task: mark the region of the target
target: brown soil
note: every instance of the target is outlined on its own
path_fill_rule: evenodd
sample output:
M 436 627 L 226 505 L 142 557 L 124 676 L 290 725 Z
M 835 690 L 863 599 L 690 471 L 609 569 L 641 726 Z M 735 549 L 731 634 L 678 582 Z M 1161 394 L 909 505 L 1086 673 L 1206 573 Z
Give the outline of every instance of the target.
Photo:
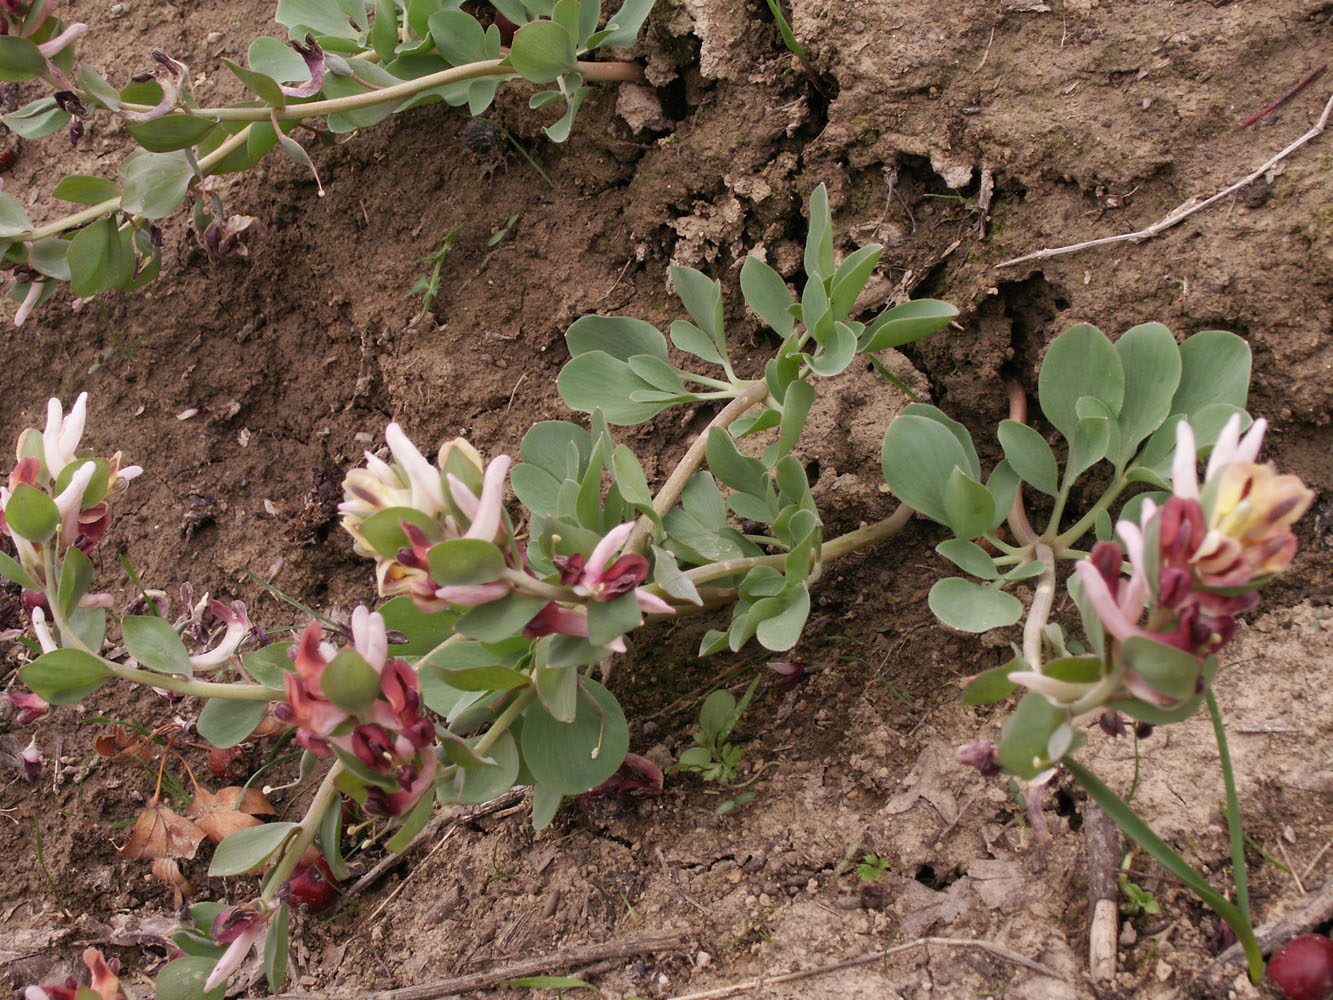
M 100 551 L 100 582 L 125 603 L 134 595 L 117 553 L 149 584 L 243 599 L 265 625 L 292 619 L 244 570 L 321 609 L 373 601 L 373 579 L 329 516 L 342 474 L 395 418 L 422 444 L 464 434 L 486 454 L 513 453 L 531 422 L 568 416 L 554 389 L 569 322 L 585 312 L 634 315 L 664 326 L 681 312 L 665 288 L 669 262 L 691 263 L 728 282 L 732 338 L 761 345 L 735 286 L 740 261 L 757 250 L 790 276 L 798 270 L 805 197 L 828 184 L 840 250 L 875 239 L 889 247 L 864 307 L 925 294 L 958 304 L 961 326 L 914 348 L 900 370 L 979 436 L 1004 413 L 1001 372 L 1035 383 L 1034 364 L 1054 334 L 1078 321 L 1113 333 L 1155 319 L 1182 335 L 1218 327 L 1246 336 L 1256 359 L 1251 409 L 1274 420 L 1267 453 L 1328 496 L 1333 394 L 1333 139 L 1321 136 L 1255 185 L 1156 238 L 999 270 L 1002 259 L 1140 227 L 1243 176 L 1311 125 L 1329 96 L 1327 76 L 1251 127 L 1238 126 L 1322 62 L 1333 38 L 1329 0 L 1149 4 L 1125 0 L 1026 2 L 791 0 L 792 17 L 827 99 L 786 51 L 762 1 L 660 0 L 641 46 L 653 90 L 598 89 L 563 147 L 546 142 L 522 86 L 505 91 L 491 117 L 519 138 L 555 186 L 513 154 L 497 168 L 456 141 L 464 116 L 437 105 L 312 150 L 327 192 L 277 153 L 224 192 L 230 209 L 259 217 L 268 231 L 247 264 L 211 265 L 184 244 L 184 218 L 168 226 L 164 276 L 143 295 L 113 295 L 73 313 L 63 292 L 3 343 L 1 442 L 41 420 L 46 397 L 91 393 L 90 444 L 145 466 Z M 587 815 L 570 806 L 540 835 L 520 808 L 461 825 L 327 920 L 302 920 L 293 953 L 299 986 L 355 996 L 662 929 L 682 932 L 681 948 L 604 963 L 590 976 L 607 995 L 668 997 L 861 956 L 924 935 L 991 940 L 1044 965 L 1049 976 L 975 948 L 935 946 L 765 989 L 773 997 L 1086 997 L 1087 897 L 1079 791 L 1066 784 L 1045 800 L 1054 844 L 1032 852 L 1012 793 L 952 763 L 956 745 L 995 734 L 1000 715 L 959 706 L 959 680 L 1007 657 L 1006 637 L 952 635 L 925 608 L 938 532 L 920 522 L 880 550 L 829 568 L 799 654 L 811 674 L 791 695 L 765 684 L 742 724 L 753 803 L 719 817 L 720 790 L 674 776 L 660 801 Z M 46 769 L 37 787 L 8 772 L 0 797 L 0 957 L 16 987 L 62 977 L 89 941 L 120 957 L 131 995 L 142 996 L 172 905 L 143 862 L 118 860 L 112 847 L 153 781 L 93 757 L 91 716 L 164 722 L 174 710 L 152 695 L 101 695 L 36 727 Z M 1304 549 L 1232 650 L 1218 689 L 1234 738 L 1248 833 L 1298 881 L 1252 850 L 1255 907 L 1262 920 L 1333 873 L 1333 742 L 1327 513 L 1297 526 Z M 87 56 L 115 81 L 147 68 L 152 47 L 190 62 L 209 101 L 240 96 L 219 58 L 239 59 L 256 33 L 279 33 L 268 3 L 71 3 L 63 16 L 89 22 Z M 642 638 L 611 680 L 632 721 L 632 749 L 667 765 L 689 740 L 700 694 L 723 671 L 740 687 L 766 659 L 754 650 L 701 662 L 694 654 L 706 623 L 692 621 Z M 1145 742 L 1137 805 L 1193 861 L 1228 885 L 1229 854 L 1206 718 Z M 810 446 L 829 525 L 840 529 L 885 514 L 875 437 L 898 402 L 884 383 L 850 383 L 825 415 Z M 1162 912 L 1124 920 L 1116 996 L 1204 996 L 1213 918 L 1184 891 L 1148 878 Z M 3 181 L 37 219 L 55 216 L 54 179 L 74 171 L 112 176 L 127 144 L 100 118 L 76 153 L 59 137 L 26 145 Z M 700 423 L 668 417 L 624 436 L 659 478 Z M 432 315 L 410 327 L 420 303 L 405 296 L 441 236 L 462 224 Z M 1132 747 L 1093 736 L 1091 757 L 1120 789 L 1131 781 Z M 866 908 L 854 862 L 870 851 L 886 861 L 882 908 Z M 245 898 L 252 884 L 205 879 L 202 859 L 186 870 L 208 896 Z M 1260 995 L 1235 971 L 1217 995 Z M 303 788 L 274 794 L 298 810 Z

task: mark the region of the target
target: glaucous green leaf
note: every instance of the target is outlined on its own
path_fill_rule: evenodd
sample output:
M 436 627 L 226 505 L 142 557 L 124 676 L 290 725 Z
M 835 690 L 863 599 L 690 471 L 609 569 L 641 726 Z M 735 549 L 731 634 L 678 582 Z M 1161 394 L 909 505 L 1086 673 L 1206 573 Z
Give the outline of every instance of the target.
M 872 244 L 860 248 L 847 256 L 832 275 L 830 303 L 835 319 L 845 320 L 880 259 L 883 249 L 880 245 Z
M 209 119 L 182 113 L 172 113 L 146 122 L 130 124 L 128 130 L 139 145 L 151 152 L 161 153 L 184 149 L 198 143 L 218 125 Z
M 79 548 L 71 547 L 67 550 L 61 567 L 58 594 L 58 603 L 62 614 L 67 616 L 73 611 L 90 586 L 94 573 L 94 568 L 90 559 Z
M 518 746 L 512 734 L 506 730 L 496 742 L 489 747 L 487 753 L 494 766 L 480 768 L 460 769 L 461 785 L 449 796 L 449 800 L 462 804 L 477 804 L 492 800 L 507 791 L 515 782 L 518 776 L 521 762 Z
M 1068 439 L 1072 440 L 1078 423 L 1077 402 L 1081 397 L 1090 396 L 1105 402 L 1113 414 L 1120 414 L 1125 392 L 1125 375 L 1118 353 L 1101 331 L 1090 325 L 1082 324 L 1070 328 L 1056 338 L 1048 349 L 1039 372 L 1038 390 L 1041 407 L 1048 420 Z
M 391 507 L 377 512 L 364 520 L 360 526 L 363 536 L 376 553 L 387 558 L 394 558 L 399 549 L 408 546 L 409 542 L 401 524 L 405 522 L 418 526 L 429 535 L 438 531 L 434 521 L 422 511 L 407 507 Z
M 165 674 L 192 677 L 192 669 L 187 651 L 179 636 L 169 623 L 157 616 L 126 616 L 121 623 L 125 644 L 129 652 L 143 667 Z
M 998 750 L 999 763 L 1008 771 L 1024 779 L 1031 780 L 1054 763 L 1049 756 L 1050 740 L 1057 729 L 1066 724 L 1066 713 L 1038 694 L 1029 691 L 1020 702 L 1018 707 L 1002 726 Z
M 804 254 L 804 266 L 808 281 L 807 287 L 803 292 L 803 298 L 810 294 L 809 283 L 821 283 L 823 278 L 832 278 L 835 268 L 832 234 L 832 223 L 826 186 L 821 183 L 811 195 L 808 207 L 808 228 Z
M 514 593 L 500 600 L 471 608 L 458 619 L 454 629 L 459 633 L 486 642 L 498 642 L 520 633 L 526 624 L 542 610 L 548 602 L 545 598 L 522 595 Z
M 23 683 L 34 693 L 53 705 L 73 704 L 99 688 L 112 674 L 100 658 L 75 648 L 60 648 L 44 654 L 21 668 L 19 672 Z
M 1184 700 L 1196 694 L 1202 666 L 1198 658 L 1183 650 L 1140 636 L 1132 636 L 1121 645 L 1121 661 L 1124 666 L 1135 671 L 1144 682 L 1155 691 L 1175 700 Z
M 135 259 L 129 229 L 119 230 L 113 218 L 105 218 L 93 223 L 77 233 L 70 242 L 67 258 L 71 274 L 71 293 L 78 298 L 90 298 L 108 289 L 119 287 L 132 278 Z
M 183 202 L 189 185 L 196 175 L 185 153 L 180 151 L 159 154 L 137 149 L 122 162 L 121 171 L 126 180 L 121 205 L 126 212 L 148 219 L 164 218 L 175 212 Z
M 971 478 L 980 480 L 981 475 L 979 458 L 970 434 L 966 426 L 950 417 L 939 408 L 931 404 L 910 403 L 901 411 L 903 415 L 921 416 L 933 420 L 950 431 L 958 442 L 968 460 L 962 468 Z
M 998 436 L 1010 467 L 1027 483 L 1047 495 L 1054 496 L 1059 492 L 1059 471 L 1054 452 L 1039 432 L 1027 425 L 1007 418 L 999 425 Z
M 197 731 L 214 746 L 221 749 L 232 747 L 246 740 L 263 719 L 270 706 L 269 702 L 218 698 L 214 698 L 207 701 L 200 713 L 197 722 Z
M 76 174 L 65 177 L 57 184 L 52 193 L 56 198 L 78 204 L 93 205 L 120 197 L 122 189 L 113 182 L 100 177 Z
M 279 0 L 275 18 L 280 23 L 289 28 L 292 38 L 302 38 L 307 29 L 317 35 L 327 35 L 353 39 L 357 38 L 357 30 L 344 12 L 340 11 L 337 5 L 324 0 Z
M 945 501 L 945 490 L 955 468 L 970 469 L 969 458 L 953 433 L 945 426 L 937 421 L 921 415 L 901 414 L 890 425 L 885 435 L 882 451 L 882 462 L 885 479 L 895 496 L 924 515 L 942 524 L 949 524 L 949 514 Z
M 47 494 L 26 483 L 19 482 L 15 487 L 4 509 L 7 525 L 15 534 L 32 543 L 43 543 L 53 536 L 60 524 L 60 515 L 55 503 Z
M 610 47 L 627 48 L 635 44 L 642 25 L 652 10 L 655 0 L 624 0 L 617 12 L 611 17 L 602 31 L 594 33 L 588 37 L 587 45 L 590 50 L 600 47 Z
M 1214 330 L 1200 332 L 1186 339 L 1179 349 L 1182 366 L 1180 382 L 1172 399 L 1171 413 L 1184 413 L 1190 416 L 1193 426 L 1195 414 L 1208 405 L 1221 403 L 1243 410 L 1246 404 L 1251 373 L 1251 353 L 1248 344 L 1240 337 L 1227 331 Z
M 504 554 L 492 543 L 479 539 L 460 538 L 445 541 L 431 547 L 427 555 L 431 577 L 442 586 L 483 584 L 495 581 L 502 575 L 506 566 Z
M 377 699 L 381 691 L 379 674 L 358 652 L 350 648 L 344 648 L 337 653 L 324 669 L 320 681 L 325 697 L 336 706 L 354 714 L 361 714 Z
M 71 121 L 71 116 L 56 103 L 53 98 L 47 97 L 30 103 L 12 113 L 3 115 L 4 124 L 15 134 L 26 139 L 37 140 L 51 135 L 65 127 Z
M 861 353 L 871 353 L 908 344 L 946 328 L 958 315 L 957 308 L 948 303 L 931 299 L 921 299 L 908 302 L 888 309 L 871 322 L 861 337 L 858 349 Z
M 23 207 L 12 195 L 7 192 L 0 191 L 0 238 L 20 235 L 33 229 L 32 223 Z M 0 36 L 2 38 L 11 36 Z
M 947 519 L 946 523 L 959 538 L 969 539 L 977 537 L 988 531 L 996 513 L 993 498 L 985 486 L 967 476 L 960 467 L 955 466 L 946 482 L 943 497 Z
M 566 343 L 572 358 L 594 351 L 602 351 L 619 360 L 626 361 L 634 355 L 650 354 L 670 363 L 666 340 L 656 327 L 644 321 L 627 317 L 607 317 L 588 315 L 576 320 L 566 332 Z
M 18 82 L 46 73 L 46 61 L 36 44 L 30 39 L 14 34 L 0 35 L 0 81 Z
M 556 720 L 536 701 L 524 714 L 521 738 L 523 760 L 541 786 L 562 795 L 575 795 L 596 787 L 616 772 L 628 752 L 628 730 L 623 712 L 613 696 L 597 682 L 585 677 L 581 682 L 576 717 L 573 723 L 562 723 Z
M 756 257 L 748 256 L 742 266 L 740 280 L 743 295 L 748 306 L 776 332 L 785 340 L 793 333 L 796 321 L 789 310 L 795 301 L 783 278 L 768 264 Z
M 209 876 L 224 876 L 239 875 L 256 870 L 276 852 L 297 829 L 298 824 L 293 822 L 269 822 L 261 825 L 240 830 L 225 837 L 217 846 L 208 871 Z
M 802 585 L 790 598 L 772 598 L 756 603 L 754 613 L 756 619 L 755 636 L 763 647 L 773 652 L 782 652 L 793 648 L 801 637 L 810 609 L 810 596 L 806 586 Z
M 766 494 L 768 483 L 767 469 L 761 461 L 740 454 L 729 432 L 723 428 L 715 427 L 710 431 L 706 444 L 706 455 L 709 468 L 717 479 L 733 489 L 761 497 Z
M 974 676 L 967 681 L 962 700 L 964 705 L 977 706 L 993 704 L 1002 701 L 1018 689 L 1018 685 L 1008 679 L 1013 672 L 1027 669 L 1027 665 L 1021 656 L 1015 655 L 1013 659 L 1001 666 L 990 669 Z
M 299 84 L 310 81 L 310 73 L 303 57 L 291 47 L 272 37 L 260 36 L 252 41 L 247 52 L 247 62 L 251 70 L 277 81 Z
M 973 542 L 961 537 L 956 537 L 945 541 L 936 546 L 935 551 L 971 575 L 986 580 L 996 580 L 999 575 L 992 557 L 983 549 Z
M 515 34 L 511 45 L 510 60 L 516 72 L 525 79 L 535 83 L 545 83 L 556 79 L 564 74 L 577 71 L 578 66 L 574 40 L 567 29 L 554 21 L 535 21 L 522 25 Z
M 457 613 L 448 611 L 432 612 L 421 612 L 407 595 L 400 595 L 389 600 L 379 608 L 388 629 L 400 632 L 409 639 L 406 643 L 391 645 L 390 650 L 391 655 L 402 657 L 419 657 L 431 650 L 453 633 L 453 625 L 459 617 Z
M 929 607 L 938 619 L 948 626 L 972 633 L 979 633 L 1016 623 L 1022 615 L 1022 604 L 1017 598 L 993 587 L 982 586 L 963 578 L 952 577 L 937 581 L 931 588 L 928 598 Z
M 29 250 L 28 264 L 42 274 L 60 281 L 69 281 L 71 276 L 68 260 L 69 241 L 53 237 L 34 242 Z
M 155 981 L 155 994 L 158 1000 L 223 1000 L 227 987 L 224 982 L 205 994 L 203 987 L 217 963 L 217 958 L 198 956 L 188 956 L 169 961 L 157 975 Z
M 1106 456 L 1112 432 L 1112 422 L 1106 417 L 1095 416 L 1078 419 L 1070 440 L 1070 447 L 1065 472 L 1067 484 L 1074 482 L 1080 474 Z
M 1125 373 L 1125 395 L 1118 419 L 1119 441 L 1114 453 L 1108 456 L 1117 468 L 1122 468 L 1137 450 L 1141 442 L 1160 426 L 1170 413 L 1172 400 L 1180 384 L 1182 365 L 1180 352 L 1169 330 L 1160 323 L 1145 323 L 1131 328 L 1122 335 L 1115 345 Z
M 431 15 L 428 22 L 430 35 L 436 49 L 450 65 L 458 66 L 487 59 L 484 29 L 478 20 L 470 14 L 458 9 L 445 9 Z
M 650 419 L 669 406 L 673 396 L 662 402 L 659 392 L 653 391 L 654 401 L 634 401 L 633 395 L 644 390 L 652 390 L 651 385 L 633 373 L 628 364 L 599 349 L 574 356 L 562 369 L 556 382 L 561 399 L 573 410 L 589 413 L 600 408 L 608 422 L 617 425 L 634 425 Z
M 283 902 L 274 915 L 265 936 L 264 947 L 264 965 L 266 978 L 270 991 L 275 994 L 280 993 L 287 980 L 289 933 L 289 905 Z

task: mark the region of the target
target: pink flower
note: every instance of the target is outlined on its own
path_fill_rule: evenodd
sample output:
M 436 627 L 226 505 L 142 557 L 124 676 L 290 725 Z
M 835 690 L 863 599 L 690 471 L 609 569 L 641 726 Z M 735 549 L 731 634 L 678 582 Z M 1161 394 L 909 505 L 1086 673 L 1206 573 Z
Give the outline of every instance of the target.
M 39 696 L 29 691 L 6 691 L 6 698 L 19 710 L 16 719 L 17 725 L 26 725 L 45 715 L 49 709 L 49 704 Z
M 631 522 L 614 527 L 595 546 L 575 585 L 575 592 L 601 602 L 609 601 L 633 591 L 642 612 L 660 614 L 674 614 L 674 608 L 660 597 L 638 587 L 647 579 L 649 564 L 645 557 L 636 553 L 624 553 L 612 561 L 612 557 L 622 548 L 634 528 Z
M 99 950 L 90 947 L 83 952 L 82 958 L 90 973 L 90 987 L 81 988 L 75 978 L 69 977 L 62 986 L 29 986 L 25 991 L 25 1000 L 75 1000 L 78 994 L 89 989 L 103 1000 L 123 1000 L 117 975 L 118 963 L 108 962 Z
M 213 940 L 228 947 L 204 983 L 203 992 L 207 993 L 226 983 L 231 974 L 241 966 L 258 941 L 270 918 L 270 913 L 239 906 L 233 906 L 222 910 L 214 920 L 211 930 Z

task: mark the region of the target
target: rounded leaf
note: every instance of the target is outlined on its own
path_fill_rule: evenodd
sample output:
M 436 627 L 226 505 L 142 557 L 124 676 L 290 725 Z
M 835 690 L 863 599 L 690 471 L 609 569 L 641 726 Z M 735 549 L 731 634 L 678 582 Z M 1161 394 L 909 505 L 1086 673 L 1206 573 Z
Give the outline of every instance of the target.
M 192 670 L 187 651 L 179 636 L 168 622 L 156 616 L 127 616 L 121 621 L 123 636 L 128 651 L 141 666 L 165 674 L 173 675 L 192 676 Z
M 479 539 L 454 539 L 437 544 L 430 549 L 427 555 L 431 577 L 442 586 L 462 586 L 489 583 L 497 580 L 502 574 L 506 566 L 504 554 L 492 543 Z
M 1081 324 L 1064 332 L 1052 342 L 1043 360 L 1038 379 L 1038 390 L 1041 407 L 1048 420 L 1068 439 L 1072 440 L 1079 420 L 1076 409 L 1079 398 L 1090 396 L 1100 400 L 1108 406 L 1113 414 L 1120 414 L 1125 392 L 1125 376 L 1120 357 L 1110 342 L 1101 331 L 1091 325 Z
M 955 468 L 968 469 L 968 456 L 952 432 L 940 422 L 921 415 L 904 414 L 896 418 L 886 431 L 882 451 L 882 464 L 886 482 L 898 498 L 924 515 L 942 524 L 949 524 L 949 515 L 944 498 L 945 490 Z
M 229 835 L 218 844 L 208 871 L 209 876 L 226 876 L 243 874 L 257 869 L 275 853 L 296 829 L 299 824 L 292 822 L 273 822 L 237 831 Z
M 518 74 L 533 83 L 543 83 L 555 80 L 566 73 L 578 71 L 574 39 L 567 29 L 554 21 L 541 20 L 522 25 L 514 35 L 510 53 L 510 61 Z
M 562 795 L 576 795 L 595 787 L 615 773 L 628 751 L 628 730 L 623 712 L 613 696 L 597 682 L 586 678 L 581 682 L 576 719 L 568 724 L 558 722 L 537 702 L 525 713 L 522 730 L 522 751 L 524 762 L 538 781 L 550 791 Z
M 101 659 L 81 650 L 70 648 L 60 648 L 44 654 L 20 669 L 20 678 L 31 691 L 53 705 L 72 704 L 96 690 L 112 673 Z
M 978 633 L 1015 624 L 1022 615 L 1022 604 L 1017 598 L 992 587 L 983 586 L 962 578 L 946 578 L 935 583 L 929 593 L 928 602 L 931 610 L 941 622 L 951 627 L 969 632 Z
M 29 542 L 40 543 L 47 541 L 54 535 L 60 523 L 60 515 L 54 501 L 45 493 L 26 483 L 20 483 L 15 486 L 12 494 L 4 509 L 5 519 L 11 531 Z

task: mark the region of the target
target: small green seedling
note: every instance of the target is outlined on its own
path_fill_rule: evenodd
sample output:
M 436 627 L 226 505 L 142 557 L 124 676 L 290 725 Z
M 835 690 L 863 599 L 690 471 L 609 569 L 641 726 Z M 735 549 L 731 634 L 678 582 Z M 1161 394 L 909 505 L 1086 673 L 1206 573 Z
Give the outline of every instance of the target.
M 421 310 L 411 322 L 412 327 L 418 324 L 430 310 L 439 291 L 440 279 L 443 263 L 464 228 L 460 225 L 449 232 L 441 239 L 436 249 L 429 255 L 421 259 L 421 263 L 433 263 L 434 267 L 429 275 L 423 273 L 417 279 L 407 294 L 408 298 L 418 295 L 423 297 Z
M 726 741 L 747 709 L 757 687 L 760 677 L 755 677 L 739 701 L 727 690 L 716 690 L 706 698 L 700 712 L 700 730 L 694 737 L 696 745 L 683 751 L 672 770 L 697 772 L 706 781 L 728 784 L 736 780 L 743 749 Z
M 889 861 L 873 853 L 865 853 L 857 867 L 857 875 L 862 883 L 873 883 L 883 876 L 889 867 Z

